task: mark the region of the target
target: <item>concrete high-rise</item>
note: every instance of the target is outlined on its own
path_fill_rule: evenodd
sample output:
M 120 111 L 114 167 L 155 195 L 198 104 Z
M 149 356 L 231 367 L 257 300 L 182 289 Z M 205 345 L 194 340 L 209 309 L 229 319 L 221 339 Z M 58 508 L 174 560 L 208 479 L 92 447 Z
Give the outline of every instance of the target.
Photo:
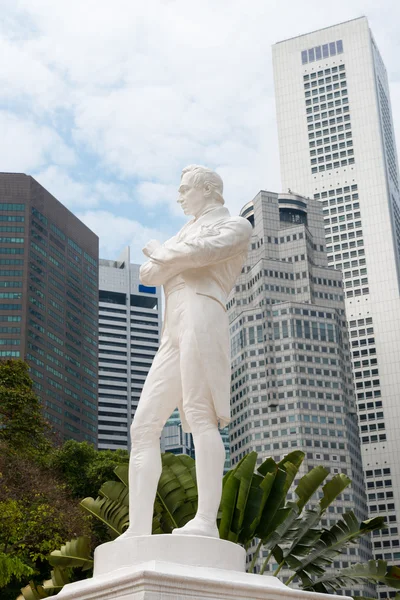
M 161 437 L 161 448 L 162 452 L 170 452 L 174 454 L 185 454 L 194 458 L 194 447 L 192 435 L 183 431 L 180 417 L 178 409 L 175 409 L 171 416 L 164 427 Z
M 30 366 L 35 389 L 43 403 L 45 415 L 62 438 L 97 443 L 98 296 L 98 237 L 33 178 L 24 174 L 0 173 L 0 358 L 25 358 Z
M 116 261 L 100 259 L 99 274 L 99 432 L 99 449 L 129 448 L 129 427 L 137 406 L 144 382 L 159 344 L 161 328 L 161 288 L 143 286 L 139 280 L 139 265 L 130 263 L 130 250 L 128 246 Z
M 291 188 L 322 203 L 329 265 L 343 272 L 345 300 L 351 347 L 364 472 L 366 482 L 370 515 L 381 514 L 387 516 L 388 528 L 373 536 L 374 557 L 397 562 L 400 558 L 400 541 L 398 530 L 400 515 L 400 416 L 398 408 L 398 391 L 400 387 L 400 287 L 399 270 L 400 244 L 400 208 L 399 175 L 388 80 L 386 70 L 366 18 L 363 17 L 278 43 L 273 48 L 274 73 L 282 182 L 283 189 Z
M 230 320 L 232 369 L 231 406 L 232 421 L 230 426 L 232 463 L 236 464 L 248 451 L 257 450 L 259 463 L 270 455 L 277 461 L 295 448 L 306 452 L 301 474 L 320 464 L 329 468 L 332 474 L 342 472 L 352 478 L 352 485 L 337 500 L 323 519 L 322 525 L 329 528 L 346 510 L 353 510 L 360 520 L 365 519 L 367 510 L 350 363 L 350 349 L 346 323 L 342 273 L 328 266 L 325 248 L 323 216 L 318 201 L 293 194 L 279 194 L 262 191 L 240 211 L 254 226 L 248 258 L 227 305 Z M 334 562 L 335 567 L 346 566 L 350 563 L 364 561 L 371 557 L 370 543 L 364 539 L 357 548 L 352 548 Z

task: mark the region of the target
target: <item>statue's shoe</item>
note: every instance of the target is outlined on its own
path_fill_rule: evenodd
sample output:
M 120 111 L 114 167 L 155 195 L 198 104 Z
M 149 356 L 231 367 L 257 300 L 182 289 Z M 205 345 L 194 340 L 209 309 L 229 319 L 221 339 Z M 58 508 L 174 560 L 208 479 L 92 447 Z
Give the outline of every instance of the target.
M 115 539 L 114 541 L 119 541 L 125 539 L 143 536 L 145 535 L 149 535 L 151 534 L 138 533 L 128 528 L 125 532 L 116 538 Z
M 213 523 L 201 517 L 196 517 L 180 528 L 175 528 L 172 532 L 172 534 L 177 535 L 189 535 L 219 538 L 219 532 L 215 522 Z

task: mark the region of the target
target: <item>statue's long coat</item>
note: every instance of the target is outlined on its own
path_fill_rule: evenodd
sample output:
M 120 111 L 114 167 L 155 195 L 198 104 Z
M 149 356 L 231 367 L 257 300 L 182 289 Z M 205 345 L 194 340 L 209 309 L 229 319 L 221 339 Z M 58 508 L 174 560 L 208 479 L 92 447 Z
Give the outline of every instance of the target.
M 197 219 L 191 221 L 183 227 L 179 233 L 152 252 L 151 257 L 140 269 L 140 279 L 144 285 L 164 285 L 167 304 L 169 290 L 177 285 L 185 285 L 196 295 L 200 303 L 196 301 L 189 307 L 193 329 L 204 373 L 212 395 L 215 411 L 222 428 L 230 422 L 230 353 L 228 320 L 225 312 L 226 300 L 241 270 L 247 255 L 249 241 L 252 231 L 250 223 L 242 217 L 231 217 L 225 206 L 214 207 Z M 206 296 L 221 304 L 221 318 L 217 318 L 214 310 L 212 316 L 208 313 L 204 302 L 204 311 L 201 310 L 201 296 Z M 177 398 L 177 403 L 180 410 L 183 430 L 190 431 L 182 409 L 182 399 Z M 191 364 L 186 364 L 182 356 L 180 362 L 182 369 L 191 369 Z

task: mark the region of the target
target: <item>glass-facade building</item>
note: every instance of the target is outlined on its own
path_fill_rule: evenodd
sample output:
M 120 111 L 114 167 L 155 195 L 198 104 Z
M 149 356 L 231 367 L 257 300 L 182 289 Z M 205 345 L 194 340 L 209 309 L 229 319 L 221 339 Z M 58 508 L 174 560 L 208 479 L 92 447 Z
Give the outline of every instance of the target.
M 353 378 L 356 396 L 363 465 L 370 516 L 385 515 L 389 527 L 373 536 L 373 556 L 398 563 L 400 556 L 400 538 L 398 530 L 400 515 L 400 465 L 399 461 L 400 417 L 398 406 L 398 391 L 400 387 L 400 261 L 400 201 L 398 165 L 387 73 L 366 17 L 357 19 L 277 43 L 273 48 L 274 73 L 282 182 L 284 190 L 289 187 L 316 200 L 323 208 L 325 237 L 329 265 L 343 273 L 347 321 L 350 341 Z M 387 597 L 387 591 L 380 590 L 380 597 Z
M 353 510 L 360 520 L 366 518 L 367 510 L 350 361 L 350 344 L 347 332 L 342 273 L 328 266 L 325 244 L 322 210 L 317 200 L 304 198 L 292 193 L 282 194 L 263 191 L 242 208 L 241 215 L 249 220 L 254 226 L 248 258 L 227 305 L 230 322 L 232 366 L 230 444 L 231 458 L 233 466 L 249 451 L 258 451 L 258 464 L 270 455 L 277 461 L 295 448 L 305 453 L 301 474 L 318 465 L 324 465 L 333 474 L 343 472 L 351 478 L 352 484 L 333 504 L 322 521 L 323 527 L 331 527 L 346 510 Z M 338 557 L 334 564 L 335 569 L 371 558 L 370 542 L 364 539 L 360 544 Z
M 98 237 L 36 181 L 32 177 L 22 174 L 0 173 L 0 358 L 21 358 L 28 362 L 35 389 L 42 401 L 45 415 L 59 435 L 61 441 L 70 438 L 97 444 L 98 294 Z

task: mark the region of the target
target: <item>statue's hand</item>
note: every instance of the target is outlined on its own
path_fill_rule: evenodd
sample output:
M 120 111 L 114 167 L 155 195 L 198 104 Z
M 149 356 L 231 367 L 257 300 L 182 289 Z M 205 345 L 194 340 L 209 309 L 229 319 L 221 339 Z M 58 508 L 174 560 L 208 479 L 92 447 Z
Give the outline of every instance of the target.
M 155 250 L 161 246 L 161 243 L 157 240 L 150 240 L 145 246 L 142 250 L 143 254 L 148 257 L 151 258 L 151 257 Z

